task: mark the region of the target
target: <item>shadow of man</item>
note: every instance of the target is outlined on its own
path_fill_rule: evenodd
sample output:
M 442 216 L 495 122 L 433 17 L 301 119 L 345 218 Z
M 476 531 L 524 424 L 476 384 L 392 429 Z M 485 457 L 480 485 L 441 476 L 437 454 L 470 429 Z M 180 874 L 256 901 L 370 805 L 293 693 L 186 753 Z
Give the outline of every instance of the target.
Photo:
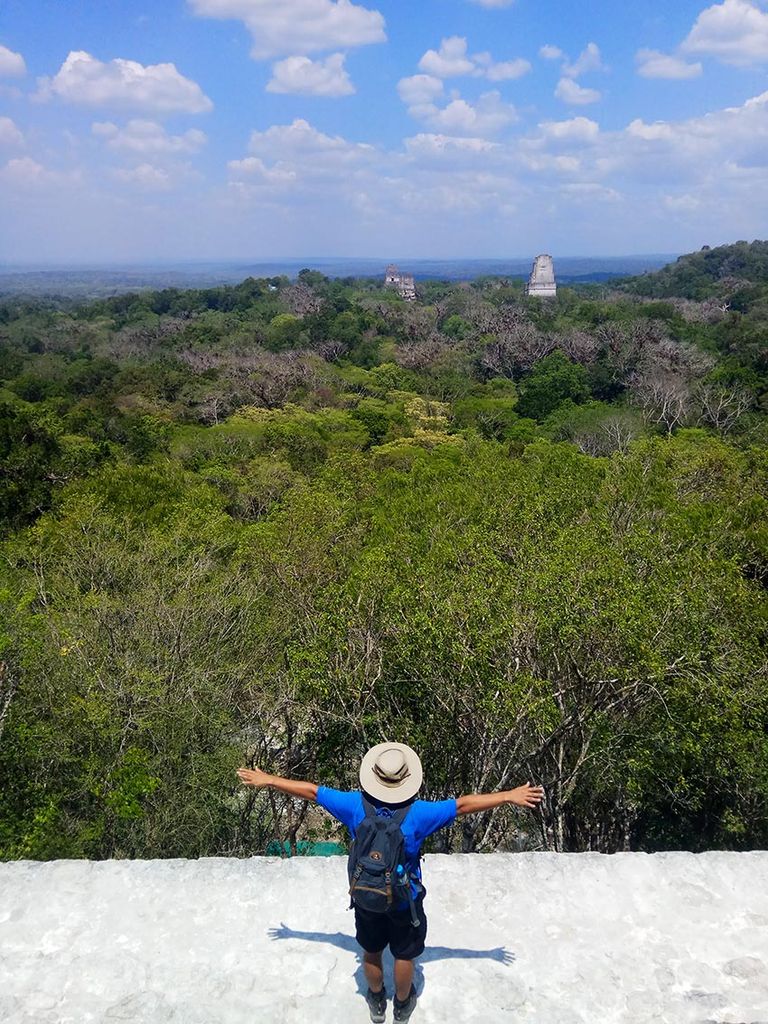
M 328 933 L 293 929 L 281 922 L 280 926 L 268 930 L 268 937 L 274 941 L 293 939 L 330 945 L 356 955 L 358 963 L 354 976 L 360 994 L 365 996 L 368 988 L 362 965 L 362 950 L 353 936 L 340 932 Z M 458 947 L 428 946 L 415 963 L 415 973 L 414 982 L 417 994 L 421 995 L 424 985 L 422 965 L 440 960 L 463 959 L 487 959 L 509 966 L 515 962 L 515 954 L 504 947 L 496 947 L 488 949 L 473 949 Z M 386 949 L 385 954 L 386 974 L 392 979 L 394 960 Z

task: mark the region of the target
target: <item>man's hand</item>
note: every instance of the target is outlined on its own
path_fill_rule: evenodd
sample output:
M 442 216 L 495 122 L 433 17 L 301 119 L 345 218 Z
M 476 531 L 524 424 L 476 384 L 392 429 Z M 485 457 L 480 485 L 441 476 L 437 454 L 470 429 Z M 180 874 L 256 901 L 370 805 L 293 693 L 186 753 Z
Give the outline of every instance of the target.
M 244 785 L 259 789 L 269 786 L 272 781 L 272 777 L 258 768 L 252 770 L 244 768 L 237 769 L 237 774 Z
M 317 800 L 318 786 L 314 783 L 296 780 L 289 780 L 276 775 L 270 775 L 258 768 L 252 769 L 241 768 L 237 770 L 237 774 L 243 784 L 256 789 L 271 787 L 290 796 L 313 802 Z
M 533 808 L 537 806 L 543 798 L 545 789 L 541 786 L 532 786 L 529 782 L 524 785 L 517 788 L 511 791 L 511 798 L 510 802 L 520 807 Z

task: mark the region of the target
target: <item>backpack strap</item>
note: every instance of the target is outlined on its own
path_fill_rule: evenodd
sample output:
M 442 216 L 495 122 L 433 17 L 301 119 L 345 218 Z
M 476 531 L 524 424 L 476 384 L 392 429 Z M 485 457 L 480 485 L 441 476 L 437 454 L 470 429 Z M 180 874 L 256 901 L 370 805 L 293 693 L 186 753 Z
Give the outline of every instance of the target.
M 361 794 L 365 817 L 376 818 L 376 808 L 362 791 Z
M 410 811 L 412 805 L 410 804 L 405 807 L 399 809 L 392 815 L 392 819 L 401 827 L 405 819 Z

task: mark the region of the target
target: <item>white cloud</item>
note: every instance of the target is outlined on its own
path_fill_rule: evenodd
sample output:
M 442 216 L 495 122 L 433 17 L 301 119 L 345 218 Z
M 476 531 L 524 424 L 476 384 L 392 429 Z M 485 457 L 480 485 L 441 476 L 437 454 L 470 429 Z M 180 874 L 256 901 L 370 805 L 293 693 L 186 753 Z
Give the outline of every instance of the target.
M 188 0 L 189 6 L 198 15 L 223 19 L 235 19 L 243 21 L 253 36 L 252 56 L 257 59 L 353 47 L 386 41 L 385 22 L 380 12 L 371 10 L 347 0 Z
M 55 96 L 72 103 L 96 107 L 100 106 L 149 110 L 156 113 L 184 112 L 199 113 L 212 110 L 213 104 L 196 83 L 180 74 L 174 64 L 168 63 L 145 66 L 137 62 L 118 58 L 105 64 L 85 51 L 71 51 L 53 79 L 41 79 L 39 98 L 46 99 Z
M 406 151 L 411 155 L 423 157 L 454 157 L 461 154 L 467 154 L 474 155 L 481 154 L 485 155 L 499 149 L 499 144 L 482 138 L 448 136 L 441 134 L 421 133 L 404 140 Z
M 764 140 L 768 137 L 768 91 L 746 101 L 742 106 L 727 108 L 681 122 L 658 121 L 649 124 L 639 119 L 632 121 L 626 131 L 627 137 L 654 144 L 656 153 L 663 148 L 679 160 L 688 161 L 700 171 L 714 176 L 715 161 L 722 160 L 732 165 L 757 166 L 768 167 L 768 149 Z
M 145 162 L 134 168 L 126 169 L 118 169 L 113 172 L 116 179 L 121 182 L 136 187 L 142 191 L 165 191 L 173 187 L 173 179 L 171 173 L 166 168 L 160 168 Z
M 487 68 L 486 77 L 491 81 L 501 81 L 518 79 L 531 71 L 532 67 L 530 62 L 522 58 L 518 58 L 513 60 L 503 62 L 493 63 Z
M 0 168 L 0 181 L 10 187 L 24 189 L 37 187 L 52 184 L 58 187 L 67 184 L 74 184 L 80 180 L 80 172 L 62 172 L 50 170 L 30 157 L 22 157 L 9 160 L 4 167 Z
M 0 76 L 7 77 L 19 77 L 26 74 L 26 65 L 23 56 L 0 44 Z
M 434 110 L 427 118 L 430 124 L 437 129 L 450 133 L 480 136 L 493 135 L 518 118 L 514 106 L 504 103 L 497 90 L 481 95 L 475 105 L 461 98 L 455 98 L 444 108 Z
M 598 123 L 582 115 L 568 120 L 556 122 L 543 122 L 538 126 L 544 137 L 555 140 L 578 143 L 595 141 L 601 132 Z
M 744 66 L 768 62 L 768 13 L 759 9 L 757 5 L 747 0 L 723 0 L 723 2 L 707 8 L 698 17 L 690 33 L 680 48 L 685 52 L 713 56 L 728 64 Z
M 469 58 L 467 51 L 467 42 L 466 38 L 455 36 L 442 39 L 439 51 L 431 49 L 426 52 L 419 61 L 420 70 L 432 76 L 444 78 L 472 75 L 476 69 L 475 61 Z
M 404 78 L 399 81 L 397 88 L 399 96 L 409 109 L 410 116 L 418 117 L 427 115 L 433 111 L 435 101 L 444 94 L 444 86 L 442 80 L 429 75 L 421 74 Z
M 559 60 L 565 56 L 563 52 L 559 47 L 549 44 L 544 44 L 539 51 L 539 55 L 546 60 Z
M 427 73 L 430 77 L 442 79 L 465 76 L 484 77 L 492 81 L 502 81 L 520 78 L 531 70 L 530 62 L 522 58 L 517 58 L 507 61 L 496 62 L 490 53 L 484 52 L 470 55 L 466 38 L 457 36 L 442 38 L 439 50 L 430 49 L 421 58 L 418 65 L 421 71 Z
M 259 157 L 247 157 L 241 160 L 233 160 L 228 163 L 228 168 L 232 177 L 237 180 L 247 181 L 251 183 L 257 182 L 272 185 L 282 185 L 291 184 L 296 181 L 297 175 L 295 171 L 282 168 L 276 165 L 270 169 Z
M 24 145 L 24 136 L 10 117 L 0 116 L 0 146 L 11 148 L 20 147 Z
M 702 64 L 698 62 L 692 64 L 677 56 L 665 54 L 659 51 L 648 49 L 640 49 L 636 56 L 638 74 L 647 78 L 677 80 L 684 80 L 699 77 L 703 72 Z
M 266 88 L 268 92 L 310 95 L 328 97 L 338 97 L 353 94 L 356 90 L 344 66 L 345 57 L 341 52 L 320 60 L 314 61 L 305 56 L 292 56 L 273 64 L 273 76 Z
M 596 102 L 601 99 L 601 94 L 598 90 L 582 87 L 570 78 L 564 77 L 559 81 L 555 91 L 555 96 L 564 102 L 571 105 L 588 105 Z
M 349 204 L 359 210 L 365 209 L 368 190 L 379 200 L 387 173 L 392 173 L 392 160 L 375 147 L 324 134 L 301 118 L 288 125 L 275 125 L 262 132 L 253 132 L 248 146 L 251 155 L 228 163 L 230 197 L 240 203 L 270 205 L 278 204 L 289 219 L 300 208 L 304 217 L 314 217 L 318 211 Z M 290 205 L 285 200 L 290 194 Z
M 339 168 L 370 160 L 376 151 L 371 145 L 350 142 L 339 136 L 329 136 L 320 132 L 303 119 L 297 119 L 291 125 L 273 126 L 263 132 L 252 132 L 249 144 L 250 153 L 268 159 L 299 162 L 310 166 L 314 161 L 320 166 Z
M 627 135 L 642 139 L 646 141 L 653 141 L 673 139 L 675 134 L 675 130 L 672 124 L 668 122 L 660 121 L 652 123 L 647 123 L 639 119 L 635 119 L 628 126 L 626 130 Z
M 573 79 L 587 73 L 607 70 L 602 60 L 599 48 L 594 42 L 590 42 L 582 52 L 574 63 L 570 64 L 566 63 L 563 68 L 563 75 Z
M 483 137 L 496 134 L 503 128 L 519 118 L 514 106 L 503 101 L 498 91 L 492 91 L 481 95 L 474 105 L 454 92 L 446 105 L 441 107 L 433 101 L 437 96 L 427 98 L 433 79 L 428 82 L 416 83 L 407 79 L 401 81 L 400 95 L 414 100 L 407 110 L 411 116 L 426 123 L 438 133 L 447 135 Z M 413 76 L 418 77 L 429 78 L 429 76 Z
M 91 130 L 94 135 L 105 140 L 109 148 L 139 154 L 188 154 L 197 152 L 207 143 L 207 135 L 198 129 L 191 129 L 181 135 L 169 135 L 161 125 L 154 121 L 137 119 L 131 119 L 122 129 L 111 122 L 94 122 Z

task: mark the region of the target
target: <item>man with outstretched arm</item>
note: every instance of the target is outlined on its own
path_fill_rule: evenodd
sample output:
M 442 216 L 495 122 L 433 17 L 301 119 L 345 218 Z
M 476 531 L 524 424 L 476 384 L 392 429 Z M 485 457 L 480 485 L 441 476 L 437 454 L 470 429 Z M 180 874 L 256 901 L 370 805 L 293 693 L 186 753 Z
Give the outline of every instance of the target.
M 387 913 L 375 913 L 355 903 L 356 938 L 363 950 L 363 966 L 369 989 L 366 997 L 374 1024 L 385 1021 L 386 995 L 383 982 L 382 952 L 389 945 L 395 961 L 394 1021 L 406 1022 L 416 1006 L 416 993 L 413 985 L 414 961 L 424 950 L 427 925 L 423 904 L 425 893 L 419 862 L 422 843 L 428 836 L 452 823 L 458 815 L 488 811 L 506 803 L 525 808 L 535 808 L 543 798 L 544 788 L 527 783 L 511 790 L 485 794 L 474 794 L 442 801 L 422 801 L 414 799 L 422 784 L 422 767 L 416 752 L 402 743 L 381 743 L 369 750 L 363 759 L 359 772 L 361 791 L 338 791 L 309 782 L 285 779 L 256 769 L 239 769 L 237 774 L 243 784 L 257 788 L 271 787 L 294 797 L 318 803 L 348 828 L 354 844 L 358 830 L 366 835 L 387 833 L 386 843 L 395 830 L 387 826 L 394 819 L 402 834 L 403 865 L 397 865 L 398 877 L 403 879 L 408 899 L 400 902 Z M 370 856 L 379 858 L 383 855 L 375 849 Z M 354 880 L 350 886 L 354 901 Z

